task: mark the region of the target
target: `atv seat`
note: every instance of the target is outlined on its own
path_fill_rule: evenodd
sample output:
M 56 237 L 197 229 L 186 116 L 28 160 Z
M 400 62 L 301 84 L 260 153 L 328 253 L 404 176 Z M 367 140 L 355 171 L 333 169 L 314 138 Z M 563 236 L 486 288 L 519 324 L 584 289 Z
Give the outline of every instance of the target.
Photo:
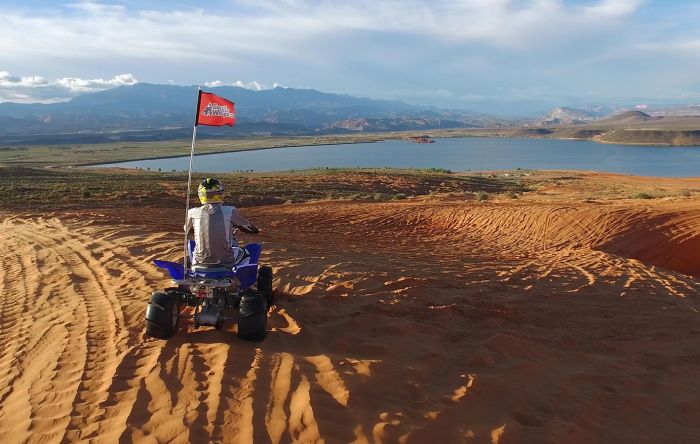
M 196 264 L 192 265 L 190 275 L 197 278 L 214 279 L 214 280 L 225 279 L 229 279 L 235 277 L 235 273 L 232 267 L 225 266 L 218 264 Z
M 195 264 L 191 266 L 193 272 L 214 273 L 232 272 L 232 267 L 230 267 L 218 264 Z

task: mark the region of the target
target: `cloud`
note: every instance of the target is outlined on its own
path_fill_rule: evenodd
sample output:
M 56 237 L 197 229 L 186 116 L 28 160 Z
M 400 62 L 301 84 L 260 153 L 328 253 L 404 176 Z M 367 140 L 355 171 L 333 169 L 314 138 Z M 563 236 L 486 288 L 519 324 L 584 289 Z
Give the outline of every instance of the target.
M 200 84 L 211 78 L 210 85 L 234 85 L 252 89 L 267 89 L 276 80 L 288 85 L 308 85 L 317 89 L 377 97 L 397 90 L 396 98 L 410 97 L 433 96 L 436 102 L 467 103 L 524 90 L 559 98 L 564 93 L 602 96 L 613 90 L 623 96 L 672 93 L 665 82 L 649 80 L 663 71 L 648 67 L 650 53 L 662 53 L 668 39 L 675 39 L 671 54 L 664 53 L 664 72 L 686 72 L 674 82 L 676 92 L 695 83 L 687 79 L 696 72 L 699 35 L 693 21 L 697 14 L 688 3 L 635 0 L 339 0 L 223 0 L 211 2 L 130 2 L 69 0 L 64 4 L 22 6 L 18 0 L 0 3 L 0 52 L 4 69 L 10 72 L 41 73 L 44 78 L 63 78 L 67 66 L 80 79 L 108 77 L 117 72 L 132 72 L 141 80 L 155 83 Z M 65 95 L 93 86 L 67 78 L 59 91 Z M 227 81 L 232 78 L 257 79 L 253 81 Z M 6 90 L 1 91 L 0 100 L 7 100 Z
M 644 43 L 636 46 L 637 50 L 661 54 L 676 53 L 686 56 L 692 56 L 696 57 L 700 56 L 700 38 L 696 38 L 682 39 L 676 38 L 672 40 L 658 41 L 651 43 Z
M 104 90 L 119 86 L 132 85 L 138 83 L 132 74 L 120 74 L 109 80 L 99 79 L 92 79 L 88 80 L 77 78 L 63 78 L 55 80 L 55 84 L 65 87 L 69 92 L 91 92 Z
M 12 76 L 9 72 L 5 71 L 0 71 L 0 86 L 5 87 L 29 87 L 42 86 L 48 84 L 46 80 L 39 76 L 35 76 L 23 77 Z
M 0 5 L 0 52 L 6 65 L 15 70 L 46 72 L 44 66 L 58 67 L 68 63 L 88 67 L 95 73 L 109 66 L 111 72 L 122 69 L 141 74 L 140 70 L 159 71 L 162 78 L 173 78 L 162 70 L 183 67 L 189 78 L 183 83 L 196 83 L 202 80 L 191 77 L 197 66 L 202 73 L 237 68 L 258 79 L 263 69 L 268 72 L 273 63 L 291 65 L 297 70 L 320 69 L 341 61 L 346 54 L 381 55 L 386 47 L 384 42 L 420 39 L 434 51 L 448 51 L 451 45 L 480 44 L 502 49 L 515 48 L 530 50 L 537 44 L 543 50 L 548 46 L 559 45 L 617 24 L 637 11 L 642 0 L 600 0 L 577 5 L 560 0 L 383 0 L 358 0 L 351 2 L 336 0 L 232 0 L 226 4 L 217 3 L 219 9 L 205 9 L 207 2 L 194 9 L 181 6 L 177 9 L 160 10 L 137 2 L 128 2 L 129 7 L 89 1 L 30 10 Z M 373 38 L 372 46 L 357 47 L 357 38 Z M 304 83 L 306 79 L 298 79 L 293 83 Z
M 400 100 L 419 105 L 427 103 L 439 103 L 440 106 L 445 107 L 463 108 L 468 107 L 470 103 L 481 102 L 490 98 L 480 94 L 457 94 L 452 91 L 441 89 L 422 90 L 414 89 L 407 89 L 405 90 L 396 90 L 388 91 L 382 94 L 382 98 L 393 100 Z
M 575 36 L 584 31 L 589 32 L 632 14 L 639 8 L 640 0 L 604 0 L 584 6 L 569 5 L 562 0 L 493 0 L 489 2 L 478 0 L 400 0 L 359 0 L 351 2 L 336 0 L 308 0 L 262 1 L 239 0 L 232 2 L 229 10 L 182 9 L 178 10 L 133 9 L 94 2 L 69 3 L 60 9 L 29 11 L 0 7 L 0 50 L 5 58 L 48 57 L 52 59 L 106 59 L 114 56 L 142 60 L 216 60 L 222 57 L 242 58 L 249 55 L 272 54 L 286 57 L 308 57 L 301 49 L 303 44 L 326 36 L 333 37 L 345 32 L 371 32 L 414 35 L 457 42 L 476 42 L 504 46 L 520 46 L 551 36 Z
M 245 2 L 265 12 L 267 19 L 293 25 L 304 24 L 304 28 L 299 28 L 297 32 L 319 34 L 353 30 L 411 34 L 457 42 L 480 42 L 501 46 L 521 46 L 551 36 L 573 36 L 612 24 L 635 13 L 641 6 L 643 0 L 603 0 L 584 5 L 571 5 L 562 0 L 488 0 L 432 0 L 387 0 L 379 2 L 373 0 L 339 1 L 296 0 L 288 1 L 258 1 Z
M 597 4 L 580 7 L 587 14 L 603 17 L 620 17 L 628 15 L 635 12 L 641 5 L 641 0 L 604 0 Z
M 206 87 L 232 86 L 258 91 L 280 87 L 285 88 L 282 84 L 275 82 L 271 87 L 265 84 L 257 81 L 246 82 L 239 80 L 229 83 L 224 82 L 217 80 L 209 82 L 205 82 Z
M 72 9 L 89 13 L 110 14 L 120 14 L 125 12 L 126 8 L 122 5 L 110 5 L 97 2 L 89 0 L 85 0 L 77 3 L 70 3 L 66 4 L 66 7 Z
M 40 76 L 30 76 L 22 77 L 14 76 L 6 71 L 0 71 L 0 102 L 18 102 L 22 103 L 33 102 L 51 103 L 60 101 L 64 101 L 83 93 L 100 91 L 124 85 L 131 85 L 139 83 L 132 74 L 120 74 L 111 79 L 99 79 L 61 78 L 49 81 Z

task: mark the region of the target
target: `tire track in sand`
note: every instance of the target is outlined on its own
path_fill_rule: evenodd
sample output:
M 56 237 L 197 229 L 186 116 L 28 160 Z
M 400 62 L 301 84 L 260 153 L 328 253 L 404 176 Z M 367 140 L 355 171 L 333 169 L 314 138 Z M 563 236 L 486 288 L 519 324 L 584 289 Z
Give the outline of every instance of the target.
M 9 293 L 7 285 L 3 285 L 3 305 L 11 304 L 18 305 L 17 300 L 22 300 L 18 322 L 9 330 L 17 332 L 9 338 L 3 337 L 4 344 L 9 347 L 16 346 L 12 368 L 12 380 L 0 411 L 0 427 L 13 433 L 20 433 L 32 429 L 39 438 L 55 437 L 65 426 L 66 411 L 56 406 L 62 404 L 69 406 L 72 401 L 69 383 L 67 394 L 65 383 L 56 384 L 56 376 L 63 368 L 63 362 L 56 358 L 56 351 L 61 357 L 71 341 L 66 331 L 75 314 L 73 303 L 56 291 L 57 287 L 67 285 L 67 277 L 56 277 L 53 273 L 37 266 L 36 253 L 36 242 L 25 221 L 17 220 L 11 226 L 5 225 L 7 237 L 14 240 L 16 249 L 6 265 L 15 272 L 7 275 L 11 283 Z M 70 369 L 61 375 L 70 377 Z M 36 285 L 27 284 L 27 280 L 34 281 Z M 39 286 L 39 281 L 46 285 Z M 78 349 L 77 358 L 81 356 Z
M 657 293 L 660 300 L 670 293 L 663 283 L 678 289 L 685 284 L 688 303 L 697 301 L 697 286 L 678 275 L 591 249 L 586 238 L 598 243 L 605 233 L 566 227 L 566 220 L 584 213 L 568 212 L 546 216 L 553 207 L 545 204 L 528 213 L 516 205 L 503 208 L 459 205 L 446 209 L 430 204 L 426 210 L 410 202 L 377 206 L 350 205 L 355 240 L 347 241 L 347 211 L 334 203 L 335 214 L 318 229 L 317 208 L 289 206 L 258 210 L 280 225 L 281 239 L 265 244 L 277 262 L 278 278 L 286 284 L 296 274 L 308 282 L 324 278 L 302 296 L 281 295 L 279 302 L 298 327 L 296 336 L 280 327 L 260 345 L 238 341 L 231 329 L 222 332 L 211 329 L 183 332 L 168 341 L 144 339 L 142 320 L 150 288 L 162 287 L 165 280 L 147 261 L 155 255 L 176 258 L 177 243 L 161 233 L 143 234 L 148 228 L 123 225 L 100 226 L 49 219 L 16 219 L 2 226 L 8 235 L 0 238 L 0 249 L 11 249 L 13 262 L 0 270 L 3 304 L 10 316 L 0 320 L 0 334 L 14 349 L 7 357 L 14 372 L 2 409 L 17 411 L 10 426 L 0 423 L 0 435 L 26 441 L 277 442 L 324 440 L 336 442 L 360 441 L 376 429 L 376 436 L 393 442 L 415 430 L 415 441 L 420 441 L 420 432 L 434 430 L 434 441 L 456 442 L 455 424 L 466 425 L 481 439 L 486 426 L 508 424 L 504 437 L 517 440 L 518 426 L 508 415 L 509 402 L 486 399 L 520 387 L 513 380 L 531 382 L 542 391 L 544 405 L 572 407 L 571 397 L 556 398 L 547 384 L 537 386 L 537 381 L 559 376 L 523 363 L 517 350 L 534 351 L 554 363 L 564 355 L 549 355 L 539 337 L 569 334 L 568 329 L 542 319 L 528 303 L 493 274 L 528 263 L 516 278 L 547 277 L 533 295 L 574 288 L 589 281 L 577 266 L 597 277 L 586 298 L 550 298 L 547 305 L 564 320 L 569 307 L 586 308 L 603 333 L 612 322 L 627 328 L 629 317 L 644 291 Z M 426 273 L 462 270 L 439 287 L 433 281 L 407 278 L 418 263 Z M 455 376 L 475 373 L 481 381 L 467 395 L 454 402 Z M 481 300 L 498 309 L 521 303 L 512 318 L 482 315 L 477 306 Z M 438 241 L 454 246 L 438 257 L 422 250 Z M 667 361 L 678 366 L 695 356 L 680 350 Z M 597 339 L 581 337 L 581 350 L 599 349 Z M 542 414 L 542 426 L 550 426 L 562 417 L 554 412 Z M 428 288 L 438 309 L 426 309 L 423 294 Z M 625 370 L 634 363 L 621 352 L 614 356 Z M 347 251 L 324 251 L 335 239 L 340 247 L 352 242 Z M 644 315 L 659 316 L 658 301 L 651 301 Z M 365 254 L 362 243 L 376 244 L 380 254 Z M 347 289 L 348 296 L 326 290 L 331 285 Z M 347 363 L 373 362 L 360 372 Z M 608 310 L 618 317 L 610 322 L 598 316 Z M 623 290 L 634 290 L 628 300 L 616 297 Z M 637 280 L 623 287 L 636 266 Z M 481 330 L 503 333 L 488 340 Z M 288 249 L 287 241 L 310 244 Z M 301 282 L 289 288 L 291 294 L 304 288 Z M 295 225 L 300 220 L 307 224 L 306 234 Z M 34 304 L 33 318 L 21 314 Z M 450 360 L 439 358 L 449 346 Z M 671 401 L 657 403 L 668 412 Z M 680 310 L 668 308 L 666 316 Z
M 32 418 L 32 424 L 11 421 L 17 427 L 37 429 L 36 437 L 56 438 L 56 433 L 63 431 L 63 439 L 78 440 L 97 430 L 95 419 L 101 412 L 98 406 L 105 401 L 118 365 L 126 349 L 125 339 L 130 335 L 121 310 L 121 303 L 114 293 L 116 281 L 106 269 L 103 263 L 93 256 L 93 252 L 108 251 L 112 245 L 95 237 L 77 235 L 57 219 L 47 220 L 16 220 L 11 224 L 4 223 L 13 250 L 25 253 L 10 257 L 2 275 L 3 307 L 10 316 L 3 316 L 3 333 L 14 331 L 14 337 L 3 338 L 5 343 L 18 349 L 30 350 L 13 360 L 5 359 L 15 371 L 7 385 L 21 394 L 27 386 L 33 387 L 36 399 L 29 398 L 30 406 L 47 406 L 28 410 L 19 408 L 15 403 L 3 403 L 3 407 L 10 409 L 19 417 Z M 47 321 L 48 317 L 52 321 L 47 325 L 64 324 L 64 334 L 52 334 L 50 342 L 40 335 L 24 333 Z M 51 252 L 40 269 L 35 258 L 26 254 L 38 250 Z M 51 345 L 51 350 L 40 355 L 50 360 L 44 363 L 30 358 L 32 350 L 45 350 L 46 343 Z M 26 275 L 32 276 L 31 282 L 50 283 L 41 291 L 28 287 Z M 36 319 L 21 315 L 29 310 L 38 314 Z M 122 266 L 128 269 L 130 263 L 122 258 Z M 31 364 L 27 370 L 24 366 L 17 359 Z M 36 425 L 52 421 L 54 425 Z M 39 388 L 48 393 L 40 394 Z

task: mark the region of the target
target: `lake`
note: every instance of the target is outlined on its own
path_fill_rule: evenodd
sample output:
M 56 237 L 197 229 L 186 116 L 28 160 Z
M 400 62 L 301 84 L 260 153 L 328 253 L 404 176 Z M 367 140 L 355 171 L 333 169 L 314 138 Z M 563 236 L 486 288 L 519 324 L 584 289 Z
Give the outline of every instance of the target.
M 431 144 L 418 144 L 402 140 L 394 140 L 375 143 L 293 147 L 215 154 L 196 155 L 193 162 L 193 170 L 201 172 L 225 172 L 245 170 L 264 171 L 333 167 L 443 168 L 455 171 L 477 171 L 515 169 L 549 170 L 553 169 L 602 171 L 647 176 L 674 177 L 700 177 L 700 147 L 659 147 L 601 144 L 589 141 L 575 141 L 551 139 L 480 138 L 469 137 L 465 138 L 442 138 Z M 174 158 L 143 160 L 100 165 L 100 167 L 116 167 L 188 171 L 189 156 Z

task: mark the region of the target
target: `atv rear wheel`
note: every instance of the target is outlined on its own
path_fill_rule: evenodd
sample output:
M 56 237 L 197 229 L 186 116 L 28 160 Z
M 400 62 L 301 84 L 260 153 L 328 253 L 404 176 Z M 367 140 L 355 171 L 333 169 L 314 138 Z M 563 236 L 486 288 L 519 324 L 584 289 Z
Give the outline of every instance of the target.
M 265 338 L 267 331 L 267 304 L 265 295 L 258 291 L 249 291 L 243 295 L 240 301 L 238 319 L 238 336 L 242 339 L 252 341 L 260 341 Z
M 177 331 L 180 311 L 179 297 L 176 293 L 168 292 L 154 292 L 152 295 L 146 311 L 146 333 L 150 336 L 161 339 L 166 339 L 172 336 Z
M 273 278 L 273 274 L 271 266 L 260 266 L 258 271 L 256 284 L 258 290 L 265 296 L 268 307 L 274 305 Z

